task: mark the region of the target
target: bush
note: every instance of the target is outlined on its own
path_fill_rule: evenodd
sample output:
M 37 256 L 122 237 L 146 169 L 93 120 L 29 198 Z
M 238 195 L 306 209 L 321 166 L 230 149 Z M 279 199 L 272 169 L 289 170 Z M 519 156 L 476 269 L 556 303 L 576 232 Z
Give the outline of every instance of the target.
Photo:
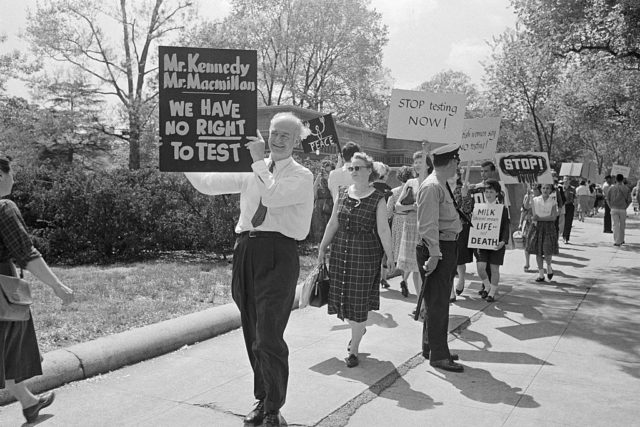
M 139 260 L 156 254 L 161 251 L 184 250 L 213 252 L 223 254 L 231 251 L 234 243 L 234 228 L 239 210 L 239 196 L 208 196 L 198 193 L 182 174 L 161 173 L 153 169 L 136 170 L 120 169 L 108 171 L 90 172 L 75 168 L 55 171 L 45 167 L 19 170 L 16 174 L 16 184 L 11 198 L 18 204 L 36 245 L 49 262 L 64 264 L 102 263 Z

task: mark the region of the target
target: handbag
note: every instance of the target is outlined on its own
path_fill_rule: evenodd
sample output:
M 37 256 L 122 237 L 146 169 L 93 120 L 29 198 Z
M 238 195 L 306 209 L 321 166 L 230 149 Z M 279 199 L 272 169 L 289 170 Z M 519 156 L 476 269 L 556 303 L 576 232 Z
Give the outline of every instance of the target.
M 23 279 L 23 275 L 21 270 L 20 278 L 11 276 L 0 275 L 0 321 L 25 321 L 30 319 L 30 306 L 33 302 L 29 283 Z
M 413 205 L 415 202 L 415 198 L 412 187 L 408 187 L 408 189 L 404 197 L 400 200 L 400 204 L 403 205 Z
M 318 267 L 318 273 L 313 287 L 309 299 L 309 305 L 316 307 L 322 307 L 328 303 L 330 284 L 330 279 L 329 275 L 328 270 L 325 263 Z

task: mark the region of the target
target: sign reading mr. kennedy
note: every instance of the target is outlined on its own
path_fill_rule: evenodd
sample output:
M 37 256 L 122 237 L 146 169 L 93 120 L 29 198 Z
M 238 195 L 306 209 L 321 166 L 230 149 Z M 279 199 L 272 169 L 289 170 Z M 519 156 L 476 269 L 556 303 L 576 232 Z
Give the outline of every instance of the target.
M 160 144 L 160 171 L 227 172 L 251 171 L 252 157 L 244 146 L 247 141 L 246 136 L 256 136 L 257 118 L 257 58 L 256 51 L 178 47 L 159 47 L 159 94 Z
M 333 144 L 337 145 L 339 150 L 338 136 L 333 118 L 331 114 L 329 114 L 304 122 L 311 132 L 308 137 L 301 141 L 302 148 L 305 153 L 314 152 L 324 148 L 328 148 Z

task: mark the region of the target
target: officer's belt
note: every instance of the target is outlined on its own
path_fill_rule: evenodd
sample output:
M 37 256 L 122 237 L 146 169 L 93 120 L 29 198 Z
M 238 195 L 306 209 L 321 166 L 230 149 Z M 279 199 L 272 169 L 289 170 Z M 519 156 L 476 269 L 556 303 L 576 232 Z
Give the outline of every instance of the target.
M 456 241 L 458 237 L 458 233 L 457 233 L 450 231 L 440 231 L 439 234 L 439 240 L 444 241 Z

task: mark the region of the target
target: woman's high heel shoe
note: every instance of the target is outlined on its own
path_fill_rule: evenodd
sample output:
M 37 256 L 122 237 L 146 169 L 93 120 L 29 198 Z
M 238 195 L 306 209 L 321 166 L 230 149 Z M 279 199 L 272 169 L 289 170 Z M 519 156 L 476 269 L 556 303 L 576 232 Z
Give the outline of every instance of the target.
M 460 296 L 463 292 L 464 291 L 464 287 L 461 289 L 457 289 L 456 287 L 455 291 L 456 295 Z
M 409 293 L 406 282 L 404 280 L 400 282 L 401 289 L 401 293 L 403 297 L 407 298 Z
M 554 273 L 549 273 L 548 275 L 547 273 L 548 280 L 551 281 L 554 275 Z

